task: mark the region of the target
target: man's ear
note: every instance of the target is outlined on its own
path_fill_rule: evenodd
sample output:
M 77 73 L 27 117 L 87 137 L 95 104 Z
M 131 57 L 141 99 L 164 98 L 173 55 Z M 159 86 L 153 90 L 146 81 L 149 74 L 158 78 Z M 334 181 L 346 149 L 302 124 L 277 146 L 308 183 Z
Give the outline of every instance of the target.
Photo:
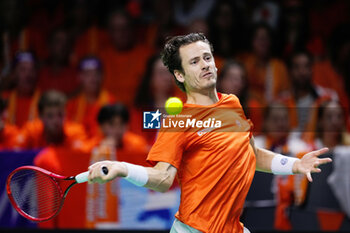
M 174 73 L 175 77 L 179 82 L 184 83 L 185 79 L 184 80 L 184 75 L 181 71 L 177 70 L 174 70 Z

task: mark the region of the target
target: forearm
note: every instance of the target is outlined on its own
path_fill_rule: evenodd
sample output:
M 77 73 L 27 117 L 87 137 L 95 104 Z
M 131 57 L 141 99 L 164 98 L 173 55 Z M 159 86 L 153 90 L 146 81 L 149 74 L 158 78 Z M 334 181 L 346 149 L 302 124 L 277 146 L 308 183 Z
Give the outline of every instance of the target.
M 262 148 L 256 148 L 256 170 L 260 171 L 273 173 L 276 174 L 293 174 L 297 173 L 297 168 L 299 161 L 300 163 L 299 159 L 282 155 Z
M 168 190 L 171 186 L 175 178 L 176 172 L 176 168 L 175 168 L 169 164 L 165 163 L 158 163 L 156 166 L 151 168 L 147 168 L 148 175 L 149 177 L 148 181 L 144 187 L 160 192 L 164 192 Z
M 126 179 L 132 183 L 136 185 L 145 187 L 156 191 L 163 192 L 168 190 L 172 184 L 175 177 L 177 171 L 176 168 L 167 163 L 160 162 L 154 167 L 144 167 L 128 163 L 113 161 L 102 161 L 89 166 L 90 173 L 89 180 L 90 183 L 96 182 L 100 183 L 104 183 L 114 179 L 117 177 L 121 177 Z M 103 167 L 107 167 L 108 171 L 108 175 L 103 175 L 101 171 Z
M 119 166 L 124 166 L 123 171 L 122 176 L 132 183 L 136 185 L 141 186 L 160 192 L 164 192 L 168 190 L 172 184 L 175 177 L 174 176 L 175 172 L 173 171 L 174 167 L 167 163 L 157 163 L 157 165 L 153 167 L 144 167 L 137 165 L 121 162 Z
M 256 170 L 266 172 L 271 172 L 271 163 L 275 155 L 275 153 L 271 151 L 261 148 L 256 147 Z

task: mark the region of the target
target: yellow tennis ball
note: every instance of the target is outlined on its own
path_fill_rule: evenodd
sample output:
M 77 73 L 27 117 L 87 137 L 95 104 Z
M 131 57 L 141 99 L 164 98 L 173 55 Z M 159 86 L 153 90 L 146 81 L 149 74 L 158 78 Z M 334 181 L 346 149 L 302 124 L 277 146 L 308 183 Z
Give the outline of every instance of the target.
M 165 104 L 165 108 L 166 112 L 170 115 L 176 115 L 180 113 L 181 113 L 183 107 L 183 103 L 182 102 L 179 98 L 175 97 L 172 97 L 168 98 Z

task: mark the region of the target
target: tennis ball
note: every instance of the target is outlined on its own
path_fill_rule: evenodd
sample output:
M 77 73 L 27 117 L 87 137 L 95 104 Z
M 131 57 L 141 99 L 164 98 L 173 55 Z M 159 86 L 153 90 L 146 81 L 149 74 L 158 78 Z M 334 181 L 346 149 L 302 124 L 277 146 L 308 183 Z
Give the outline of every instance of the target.
M 170 115 L 176 115 L 180 113 L 181 113 L 183 107 L 183 103 L 182 102 L 179 98 L 175 97 L 172 97 L 168 98 L 165 104 L 165 108 L 166 112 Z

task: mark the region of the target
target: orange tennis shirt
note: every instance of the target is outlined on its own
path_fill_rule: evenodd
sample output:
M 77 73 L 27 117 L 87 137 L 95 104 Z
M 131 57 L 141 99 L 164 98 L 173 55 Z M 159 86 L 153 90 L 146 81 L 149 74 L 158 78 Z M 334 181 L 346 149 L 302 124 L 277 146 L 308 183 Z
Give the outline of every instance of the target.
M 243 224 L 239 221 L 244 202 L 254 175 L 256 161 L 253 149 L 250 144 L 250 139 L 252 135 L 252 123 L 247 120 L 237 97 L 233 95 L 227 95 L 218 93 L 219 101 L 212 105 L 204 106 L 185 104 L 181 115 L 186 116 L 191 115 L 191 120 L 214 121 L 221 121 L 221 127 L 217 128 L 211 126 L 205 129 L 193 127 L 185 128 L 178 127 L 179 130 L 165 129 L 169 124 L 169 120 L 164 121 L 159 135 L 148 156 L 148 161 L 154 164 L 160 161 L 169 163 L 178 169 L 178 177 L 181 188 L 181 198 L 179 210 L 176 216 L 180 221 L 203 232 L 220 233 L 243 232 Z

